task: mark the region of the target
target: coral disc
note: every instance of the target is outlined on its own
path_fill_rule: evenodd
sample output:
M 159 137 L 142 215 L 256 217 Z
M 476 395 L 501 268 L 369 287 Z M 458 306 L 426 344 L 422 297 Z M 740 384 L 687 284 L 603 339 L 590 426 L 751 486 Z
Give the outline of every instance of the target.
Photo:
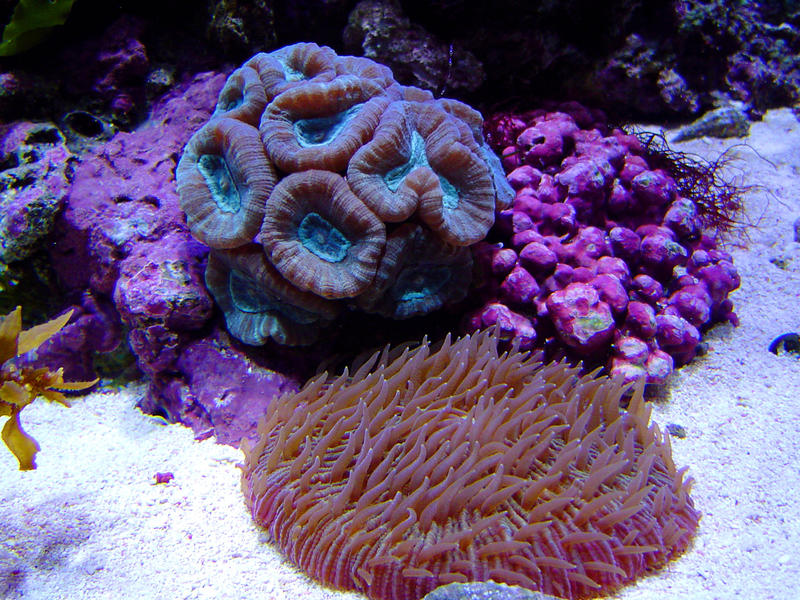
M 412 104 L 407 102 L 395 102 L 382 115 L 380 123 L 372 139 L 354 155 L 348 166 L 347 180 L 354 192 L 385 222 L 401 222 L 409 218 L 417 209 L 420 201 L 419 190 L 409 183 L 409 175 L 416 169 L 429 166 L 425 149 L 425 141 L 416 129 Z
M 394 319 L 403 319 L 425 314 L 437 309 L 463 300 L 467 293 L 473 266 L 472 255 L 468 248 L 451 246 L 438 239 L 434 234 L 418 225 L 406 223 L 394 230 L 387 238 L 386 247 L 374 280 L 367 290 L 356 299 L 356 305 L 366 312 L 376 313 Z
M 223 312 L 228 330 L 238 339 L 248 344 L 263 345 L 269 337 L 283 345 L 307 345 L 317 340 L 321 327 L 334 319 L 340 312 L 337 304 L 309 292 L 298 290 L 282 277 L 267 260 L 260 245 L 251 243 L 238 248 L 229 250 L 212 250 L 209 256 L 205 276 L 206 285 Z
M 355 372 L 330 380 L 323 375 L 312 380 L 299 392 L 272 402 L 259 428 L 259 440 L 245 452 L 242 487 L 254 519 L 266 529 L 285 554 L 311 576 L 333 587 L 359 591 L 376 600 L 416 600 L 441 584 L 493 580 L 571 599 L 599 596 L 666 562 L 686 548 L 700 518 L 689 496 L 691 481 L 683 481 L 684 469 L 675 469 L 668 440 L 649 421 L 650 408 L 644 404 L 641 385 L 634 389 L 627 410 L 619 407 L 625 388 L 619 381 L 585 374 L 562 362 L 543 365 L 535 357 L 513 350 L 499 355 L 495 334 L 485 331 L 453 341 L 448 337 L 437 351 L 425 343 L 414 349 L 376 354 Z
M 269 53 L 260 52 L 249 59 L 245 64 L 256 71 L 263 85 L 268 101 L 272 101 L 276 96 L 288 89 L 300 86 L 308 82 L 318 82 L 329 81 L 337 75 L 335 64 L 337 56 L 333 50 L 327 47 L 321 47 L 314 43 L 297 43 Z
M 188 226 L 195 238 L 214 248 L 233 248 L 250 242 L 258 232 L 261 224 L 265 203 L 275 184 L 277 177 L 273 166 L 267 159 L 256 128 L 231 118 L 214 118 L 194 134 L 187 144 L 176 171 L 177 188 L 180 196 L 181 207 L 186 214 Z
M 269 104 L 263 114 L 260 126 L 262 140 L 269 158 L 281 170 L 289 173 L 312 169 L 323 169 L 338 172 L 345 170 L 351 157 L 372 135 L 383 112 L 391 100 L 378 85 L 369 80 L 349 75 L 343 75 L 329 82 L 319 83 L 313 82 L 286 90 Z
M 212 116 L 217 117 L 223 116 L 239 120 L 253 126 L 258 127 L 264 109 L 267 103 L 264 87 L 260 80 L 257 72 L 252 67 L 244 66 L 231 73 L 220 92 L 214 112 Z
M 344 179 L 335 173 L 318 170 L 310 170 L 286 176 L 276 187 L 268 202 L 260 235 L 260 240 L 276 269 L 288 280 L 302 290 L 307 290 L 326 298 L 353 297 L 364 291 L 374 278 L 386 242 L 385 225 L 353 194 Z
M 354 155 L 348 167 L 347 178 L 353 190 L 379 217 L 388 222 L 400 222 L 406 220 L 417 210 L 421 219 L 444 240 L 453 245 L 469 245 L 484 238 L 494 221 L 496 191 L 489 167 L 468 125 L 451 116 L 435 102 L 393 102 L 382 116 L 373 138 Z

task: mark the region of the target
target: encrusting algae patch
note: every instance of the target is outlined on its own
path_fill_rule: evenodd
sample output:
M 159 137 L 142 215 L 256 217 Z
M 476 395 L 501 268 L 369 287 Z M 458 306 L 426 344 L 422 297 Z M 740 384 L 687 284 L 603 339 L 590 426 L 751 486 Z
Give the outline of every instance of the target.
M 273 402 L 259 428 L 259 440 L 246 451 L 242 482 L 248 508 L 285 554 L 312 577 L 335 588 L 359 591 L 376 600 L 416 600 L 438 586 L 453 582 L 494 580 L 572 599 L 600 596 L 669 561 L 687 548 L 701 518 L 689 495 L 691 481 L 673 464 L 669 441 L 650 420 L 650 407 L 644 403 L 641 384 L 630 390 L 617 381 L 594 373 L 581 376 L 578 369 L 561 362 L 544 365 L 534 356 L 513 349 L 499 354 L 495 334 L 484 331 L 453 341 L 448 337 L 436 351 L 426 342 L 413 349 L 376 354 L 351 375 L 347 370 L 338 378 L 316 377 L 297 393 Z M 627 390 L 632 392 L 626 409 L 619 406 Z

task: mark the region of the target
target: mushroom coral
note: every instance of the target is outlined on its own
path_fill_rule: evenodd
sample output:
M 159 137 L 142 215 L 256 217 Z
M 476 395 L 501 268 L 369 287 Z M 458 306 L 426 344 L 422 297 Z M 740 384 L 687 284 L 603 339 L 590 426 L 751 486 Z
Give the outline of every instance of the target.
M 286 556 L 312 577 L 332 587 L 362 592 L 374 600 L 417 600 L 436 587 L 453 582 L 497 581 L 572 599 L 601 596 L 664 564 L 687 548 L 701 518 L 689 495 L 691 481 L 673 463 L 668 439 L 649 419 L 651 408 L 642 400 L 643 381 L 634 388 L 595 373 L 581 376 L 579 368 L 560 362 L 543 365 L 536 356 L 513 349 L 500 354 L 494 331 L 486 330 L 432 348 L 424 341 L 418 348 L 379 352 L 351 374 L 347 369 L 339 377 L 317 376 L 296 392 L 271 403 L 258 429 L 258 440 L 245 448 L 242 485 L 248 509 Z M 626 409 L 619 406 L 625 391 L 632 392 Z
M 83 382 L 64 382 L 62 368 L 52 372 L 49 368 L 20 367 L 14 362 L 15 358 L 35 349 L 65 326 L 72 314 L 71 310 L 61 316 L 26 330 L 22 330 L 21 307 L 17 307 L 13 312 L 0 318 L 0 417 L 9 417 L 2 430 L 2 440 L 19 461 L 20 470 L 31 470 L 36 468 L 35 457 L 40 448 L 37 442 L 23 430 L 20 420 L 20 412 L 38 397 L 67 406 L 71 405 L 61 391 L 75 391 L 87 389 L 95 384 L 98 380 Z
M 252 57 L 231 74 L 221 92 L 213 118 L 189 140 L 176 172 L 179 195 L 192 235 L 216 251 L 238 249 L 260 241 L 268 264 L 281 276 L 281 284 L 354 310 L 366 309 L 398 319 L 424 314 L 464 298 L 471 280 L 466 252 L 458 251 L 483 239 L 494 222 L 495 210 L 506 208 L 513 196 L 499 161 L 483 138 L 481 114 L 456 100 L 435 99 L 425 90 L 398 85 L 388 68 L 363 57 L 339 56 L 331 49 L 311 43 L 300 43 Z M 275 332 L 282 343 L 305 344 L 316 338 L 308 330 L 302 335 L 289 335 L 264 323 L 252 330 L 252 321 L 231 303 L 226 285 L 209 288 L 224 311 L 230 332 L 249 344 L 262 343 Z M 411 230 L 406 225 L 421 228 L 414 243 L 413 264 L 434 265 L 441 276 L 437 285 L 418 285 L 412 293 L 408 287 L 411 261 L 404 259 L 402 268 L 385 243 L 388 236 L 396 243 Z M 384 294 L 404 287 L 414 297 L 412 302 L 387 303 Z M 222 254 L 217 251 L 208 268 L 220 268 Z M 281 306 L 285 309 L 298 295 L 282 295 Z M 253 289 L 272 288 L 274 284 L 254 280 Z M 331 321 L 320 318 L 310 328 L 323 326 Z M 389 281 L 390 277 L 406 277 L 405 282 Z

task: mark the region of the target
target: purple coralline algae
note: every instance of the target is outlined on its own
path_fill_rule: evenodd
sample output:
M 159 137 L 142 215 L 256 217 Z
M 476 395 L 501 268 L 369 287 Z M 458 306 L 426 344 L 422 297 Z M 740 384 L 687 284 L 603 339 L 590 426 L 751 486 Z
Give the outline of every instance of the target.
M 261 367 L 243 352 L 224 341 L 224 335 L 216 331 L 207 337 L 191 340 L 182 345 L 180 354 L 171 366 L 180 373 L 181 377 L 157 377 L 154 384 L 158 392 L 149 396 L 141 406 L 146 412 L 164 415 L 171 420 L 179 421 L 192 427 L 200 439 L 214 434 L 217 442 L 237 445 L 242 438 L 255 436 L 258 422 L 263 416 L 266 403 L 283 394 L 299 391 L 300 381 L 270 369 Z
M 122 329 L 119 317 L 112 305 L 99 299 L 87 291 L 81 295 L 76 303 L 66 308 L 73 311 L 69 323 L 56 334 L 22 359 L 26 365 L 39 368 L 56 365 L 64 369 L 64 377 L 71 380 L 90 380 L 96 378 L 96 365 L 94 359 L 98 353 L 108 353 L 118 347 L 121 339 Z
M 226 76 L 221 74 L 202 73 L 180 84 L 155 104 L 148 121 L 132 132 L 117 132 L 109 141 L 88 148 L 77 163 L 62 213 L 57 218 L 50 252 L 52 265 L 68 295 L 92 300 L 74 322 L 90 340 L 99 317 L 81 321 L 81 315 L 114 313 L 128 331 L 128 342 L 149 382 L 148 396 L 140 403 L 145 410 L 191 425 L 199 434 L 216 434 L 219 440 L 234 443 L 251 432 L 247 414 L 260 414 L 271 398 L 297 386 L 296 380 L 255 363 L 232 345 L 226 335 L 217 333 L 211 321 L 213 305 L 202 278 L 208 249 L 193 239 L 185 225 L 173 177 L 177 159 L 191 132 L 207 121 Z
M 474 250 L 480 276 L 475 288 L 485 303 L 466 320 L 469 331 L 497 323 L 507 339 L 516 339 L 522 348 L 544 347 L 564 355 L 606 363 L 611 373 L 631 380 L 645 375 L 649 383 L 662 383 L 676 366 L 690 362 L 697 353 L 702 331 L 718 322 L 738 323 L 728 294 L 739 286 L 739 278 L 730 255 L 719 248 L 716 239 L 704 232 L 695 202 L 680 195 L 675 181 L 666 171 L 649 166 L 638 138 L 619 129 L 609 130 L 602 115 L 570 103 L 552 111 L 538 110 L 520 115 L 500 114 L 487 121 L 486 135 L 501 156 L 516 195 L 511 208 L 499 211 L 495 229 Z
M 6 265 L 29 257 L 52 231 L 56 215 L 62 207 L 68 190 L 75 159 L 66 146 L 64 137 L 55 125 L 48 123 L 17 122 L 0 126 L 0 263 Z

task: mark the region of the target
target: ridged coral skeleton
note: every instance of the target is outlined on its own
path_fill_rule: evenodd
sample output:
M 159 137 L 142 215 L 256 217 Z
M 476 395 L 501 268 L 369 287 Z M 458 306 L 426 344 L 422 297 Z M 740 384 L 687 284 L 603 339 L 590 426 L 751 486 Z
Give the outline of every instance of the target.
M 650 407 L 643 402 L 641 385 L 633 390 L 627 410 L 619 407 L 626 388 L 619 381 L 585 374 L 562 362 L 542 365 L 537 358 L 514 350 L 499 355 L 495 334 L 485 331 L 453 341 L 448 337 L 437 351 L 425 343 L 414 349 L 376 354 L 351 375 L 347 370 L 334 380 L 322 375 L 310 381 L 301 391 L 272 403 L 259 429 L 259 441 L 246 452 L 242 483 L 246 501 L 256 521 L 263 526 L 285 554 L 311 576 L 336 588 L 358 590 L 377 600 L 416 600 L 441 584 L 491 579 L 569 598 L 593 597 L 609 591 L 666 562 L 687 547 L 700 518 L 689 497 L 690 482 L 673 463 L 668 439 L 649 421 Z

